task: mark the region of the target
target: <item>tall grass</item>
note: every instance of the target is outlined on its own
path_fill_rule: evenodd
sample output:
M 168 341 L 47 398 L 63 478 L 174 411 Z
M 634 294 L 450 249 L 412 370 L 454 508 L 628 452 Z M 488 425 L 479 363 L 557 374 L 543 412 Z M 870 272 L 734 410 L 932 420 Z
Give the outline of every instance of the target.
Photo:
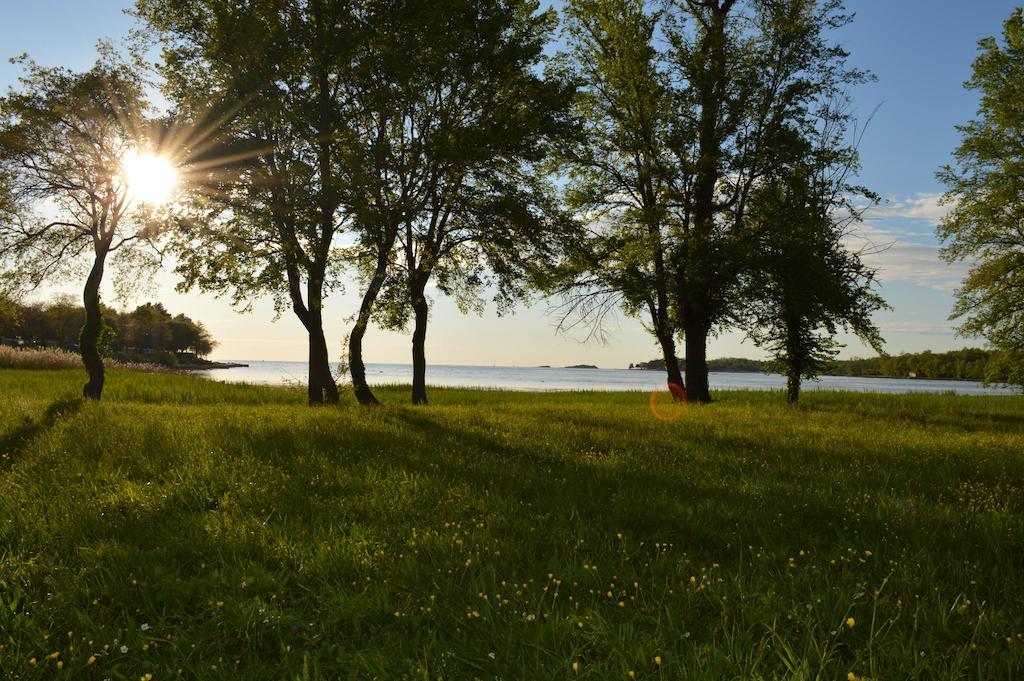
M 78 402 L 78 371 L 0 371 L 0 674 L 8 678 L 397 679 L 848 679 L 1011 679 L 1024 667 L 1024 397 L 809 393 L 800 409 L 784 406 L 781 394 L 732 391 L 708 406 L 664 407 L 671 421 L 654 418 L 644 393 L 535 394 L 453 389 L 434 391 L 430 408 L 406 408 L 407 388 L 383 388 L 384 408 L 306 408 L 302 391 L 219 384 L 182 376 L 112 371 L 104 403 Z
M 82 360 L 79 354 L 57 348 L 17 348 L 0 344 L 0 369 L 28 369 L 32 370 L 51 369 L 65 369 L 82 367 Z M 157 364 L 123 362 L 113 360 L 108 358 L 103 361 L 107 367 L 149 372 L 161 372 L 168 370 Z

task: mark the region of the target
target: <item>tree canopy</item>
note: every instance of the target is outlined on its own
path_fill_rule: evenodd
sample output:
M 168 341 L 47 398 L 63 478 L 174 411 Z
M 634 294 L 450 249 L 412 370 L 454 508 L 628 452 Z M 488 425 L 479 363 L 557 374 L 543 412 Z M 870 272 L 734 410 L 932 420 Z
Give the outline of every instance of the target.
M 595 235 L 582 247 L 571 311 L 602 319 L 609 301 L 622 302 L 628 313 L 646 312 L 664 353 L 670 383 L 676 382 L 674 340 L 681 335 L 685 344 L 685 386 L 688 399 L 708 402 L 707 341 L 712 334 L 751 323 L 752 290 L 741 285 L 770 261 L 757 253 L 766 243 L 750 225 L 752 197 L 793 170 L 793 146 L 820 133 L 849 86 L 870 77 L 847 64 L 847 55 L 832 34 L 851 20 L 839 0 L 679 0 L 654 13 L 639 0 L 581 0 L 568 6 L 569 71 L 582 81 L 578 106 L 590 133 L 565 153 L 570 169 L 569 199 L 594 226 Z M 825 257 L 821 248 L 800 257 Z
M 565 196 L 568 207 L 589 220 L 589 237 L 575 243 L 562 265 L 552 290 L 563 296 L 561 316 L 563 330 L 586 324 L 589 334 L 601 334 L 604 317 L 619 304 L 630 315 L 647 317 L 649 327 L 662 349 L 669 384 L 682 387 L 683 380 L 676 356 L 675 338 L 678 327 L 670 297 L 671 284 L 665 254 L 670 249 L 675 228 L 668 215 L 669 185 L 663 173 L 673 124 L 670 82 L 658 62 L 662 60 L 654 44 L 658 16 L 647 11 L 643 0 L 587 0 L 567 4 L 565 26 L 568 48 L 561 65 L 578 86 L 574 109 L 581 122 L 581 130 L 560 146 L 559 163 L 570 179 Z
M 358 85 L 353 66 L 357 51 L 364 49 L 360 28 L 374 12 L 340 0 L 234 2 L 214 0 L 199 3 L 174 0 L 138 0 L 135 10 L 162 39 L 165 92 L 174 104 L 175 125 L 191 149 L 190 200 L 176 243 L 183 289 L 194 286 L 226 296 L 243 309 L 257 296 L 271 294 L 279 311 L 289 306 L 307 331 L 309 342 L 309 404 L 336 403 L 340 397 L 330 366 L 322 316 L 324 297 L 340 283 L 335 241 L 350 219 L 341 187 L 353 170 L 345 161 Z
M 414 209 L 404 213 L 378 315 L 385 326 L 402 327 L 413 316 L 413 402 L 425 403 L 425 339 L 429 307 L 425 291 L 432 280 L 440 292 L 454 296 L 464 311 L 482 305 L 480 294 L 489 287 L 501 311 L 525 294 L 524 281 L 561 252 L 562 222 L 555 197 L 540 166 L 552 146 L 571 126 L 568 110 L 569 89 L 560 80 L 542 75 L 543 50 L 557 22 L 554 11 L 540 12 L 536 0 L 506 0 L 490 3 L 461 0 L 432 1 L 430 11 L 416 30 L 431 38 L 417 63 L 418 77 L 404 104 L 415 134 L 403 129 L 392 148 L 398 151 L 390 160 L 400 177 L 413 167 L 427 182 L 413 185 Z M 413 144 L 396 144 L 403 138 Z
M 944 199 L 952 208 L 938 228 L 938 235 L 946 242 L 944 254 L 947 259 L 970 262 L 971 268 L 959 291 L 952 317 L 962 319 L 961 333 L 982 337 L 1005 354 L 1004 361 L 1014 382 L 1024 383 L 1024 135 L 1024 39 L 1024 9 L 1018 7 L 1004 23 L 1002 41 L 992 37 L 981 40 L 971 79 L 964 85 L 980 94 L 981 102 L 976 119 L 958 128 L 963 140 L 955 152 L 956 163 L 942 168 L 937 177 L 948 186 Z

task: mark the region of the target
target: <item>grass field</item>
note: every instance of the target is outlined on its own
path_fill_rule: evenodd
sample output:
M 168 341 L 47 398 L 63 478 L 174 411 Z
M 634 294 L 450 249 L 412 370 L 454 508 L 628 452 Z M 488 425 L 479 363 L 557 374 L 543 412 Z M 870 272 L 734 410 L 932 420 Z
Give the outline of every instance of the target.
M 622 393 L 538 394 L 434 389 L 432 407 L 406 407 L 407 389 L 383 389 L 384 408 L 306 408 L 302 391 L 223 385 L 180 376 L 112 371 L 104 403 L 80 403 L 81 372 L 0 370 L 0 679 L 207 679 L 1020 679 L 1024 665 L 1024 398 L 806 393 L 802 408 L 787 408 L 780 394 L 723 392 L 712 406 L 661 407 L 673 420 L 654 418 L 646 395 Z

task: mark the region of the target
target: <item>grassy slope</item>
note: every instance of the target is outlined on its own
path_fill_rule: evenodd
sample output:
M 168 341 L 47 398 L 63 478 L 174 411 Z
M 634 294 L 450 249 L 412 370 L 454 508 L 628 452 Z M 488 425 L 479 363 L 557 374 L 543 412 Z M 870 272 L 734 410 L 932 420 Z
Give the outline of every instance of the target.
M 174 678 L 410 678 L 480 679 L 647 678 L 919 678 L 1012 678 L 1024 664 L 1024 399 L 807 393 L 802 409 L 785 408 L 778 395 L 726 392 L 714 406 L 685 408 L 674 421 L 657 420 L 639 394 L 527 394 L 435 389 L 433 406 L 309 410 L 295 391 L 220 385 L 186 377 L 112 372 L 104 404 L 78 403 L 79 371 L 2 371 L 0 383 L 0 678 Z M 406 399 L 404 389 L 383 392 L 392 405 Z

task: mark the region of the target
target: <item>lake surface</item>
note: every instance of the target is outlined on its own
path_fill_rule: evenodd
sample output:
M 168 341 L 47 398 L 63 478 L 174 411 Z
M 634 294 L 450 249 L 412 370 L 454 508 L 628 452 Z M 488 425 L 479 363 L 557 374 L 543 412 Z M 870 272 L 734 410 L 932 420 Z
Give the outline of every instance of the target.
M 559 391 L 582 390 L 605 391 L 644 391 L 665 390 L 665 373 L 659 371 L 612 369 L 581 369 L 481 366 L 431 365 L 427 370 L 428 385 L 531 391 Z M 900 393 L 926 392 L 935 393 L 951 392 L 967 395 L 986 395 L 1015 394 L 1014 389 L 1006 387 L 985 387 L 979 382 L 936 380 L 840 377 L 823 377 L 815 381 L 804 381 L 804 390 L 837 390 L 863 392 Z M 233 360 L 250 366 L 194 372 L 215 380 L 271 385 L 306 384 L 307 368 L 305 362 L 288 362 Z M 785 377 L 773 374 L 711 372 L 710 377 L 711 388 L 717 390 L 737 389 L 782 390 L 785 386 Z M 367 364 L 367 378 L 371 385 L 398 384 L 412 384 L 412 366 L 404 364 Z

